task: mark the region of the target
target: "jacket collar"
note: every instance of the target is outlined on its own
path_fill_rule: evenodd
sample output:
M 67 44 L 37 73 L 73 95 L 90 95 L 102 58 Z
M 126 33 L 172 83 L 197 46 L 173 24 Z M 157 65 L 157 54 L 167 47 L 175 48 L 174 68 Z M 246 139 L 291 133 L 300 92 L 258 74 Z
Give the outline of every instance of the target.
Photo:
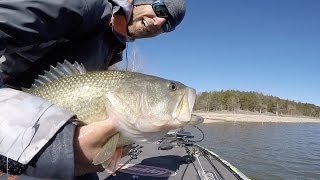
M 113 16 L 118 12 L 121 10 L 124 15 L 126 23 L 127 24 L 128 24 L 130 20 L 132 15 L 133 7 L 132 3 L 129 2 L 129 0 L 109 0 L 113 3 L 117 5 L 113 7 Z M 134 39 L 128 36 L 124 36 L 117 32 L 113 29 L 113 30 L 113 32 L 120 41 L 124 41 L 129 42 L 134 41 Z M 112 27 L 113 28 L 113 25 Z

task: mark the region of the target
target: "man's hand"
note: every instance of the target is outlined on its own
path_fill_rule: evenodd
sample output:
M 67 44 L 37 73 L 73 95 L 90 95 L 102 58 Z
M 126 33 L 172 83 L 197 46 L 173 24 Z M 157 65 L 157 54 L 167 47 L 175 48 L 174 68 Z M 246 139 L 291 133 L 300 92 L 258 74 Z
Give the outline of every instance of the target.
M 74 144 L 75 168 L 75 176 L 83 175 L 83 174 L 95 172 L 100 172 L 104 170 L 101 165 L 96 166 L 91 163 L 95 157 L 99 152 L 101 148 L 106 142 L 108 138 L 117 133 L 116 125 L 113 120 L 108 119 L 106 120 L 93 123 L 83 126 L 78 126 L 75 131 Z

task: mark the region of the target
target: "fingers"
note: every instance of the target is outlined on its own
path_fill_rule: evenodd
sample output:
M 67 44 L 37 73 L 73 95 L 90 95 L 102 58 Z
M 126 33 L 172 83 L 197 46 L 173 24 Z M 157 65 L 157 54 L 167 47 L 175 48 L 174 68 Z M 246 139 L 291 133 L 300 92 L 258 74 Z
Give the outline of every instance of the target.
M 108 139 L 108 138 L 117 133 L 116 123 L 112 119 L 107 119 L 107 120 L 96 122 L 83 126 L 77 127 L 75 131 L 74 144 L 75 168 L 75 174 L 76 176 L 87 173 L 94 172 L 103 171 L 103 168 L 100 166 L 95 166 L 91 163 L 96 155 L 97 155 L 101 148 Z
M 79 134 L 78 139 L 81 141 L 90 141 L 91 145 L 101 147 L 107 140 L 110 137 L 116 133 L 117 133 L 117 129 L 115 124 L 114 121 L 109 120 L 105 120 L 103 121 L 95 122 L 88 125 L 83 126 L 79 127 Z

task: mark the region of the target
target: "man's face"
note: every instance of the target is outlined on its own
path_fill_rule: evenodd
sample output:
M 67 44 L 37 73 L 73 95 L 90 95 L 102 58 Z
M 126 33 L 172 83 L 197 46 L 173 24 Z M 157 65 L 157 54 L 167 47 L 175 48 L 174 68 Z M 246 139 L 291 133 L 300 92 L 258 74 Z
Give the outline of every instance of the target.
M 128 33 L 130 37 L 135 38 L 144 38 L 153 37 L 158 35 L 163 32 L 162 26 L 165 22 L 166 20 L 165 18 L 157 17 L 153 10 L 151 5 L 139 5 L 134 7 L 133 11 L 132 18 L 128 25 Z

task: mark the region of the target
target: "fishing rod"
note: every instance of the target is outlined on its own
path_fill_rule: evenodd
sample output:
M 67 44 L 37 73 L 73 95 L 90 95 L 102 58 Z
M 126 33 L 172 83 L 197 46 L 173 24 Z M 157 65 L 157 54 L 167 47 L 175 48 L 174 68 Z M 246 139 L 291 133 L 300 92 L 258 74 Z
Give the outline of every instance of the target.
M 217 163 L 225 167 L 232 175 L 234 177 L 239 180 L 246 180 L 250 179 L 241 172 L 229 163 L 219 157 L 214 153 L 207 149 L 197 144 L 198 143 L 204 141 L 204 133 L 198 126 L 193 126 L 201 132 L 202 136 L 199 140 L 193 140 L 194 136 L 189 132 L 184 129 L 183 128 L 164 137 L 160 144 L 159 149 L 163 149 L 163 145 L 168 149 L 175 147 L 184 147 L 187 155 L 185 159 L 187 166 L 184 171 L 181 180 L 183 180 L 185 174 L 191 162 L 197 173 L 198 179 L 203 180 L 223 180 L 229 177 L 221 174 L 224 174 L 222 169 L 215 165 Z M 203 167 L 204 164 L 207 164 L 207 168 L 208 166 L 212 167 L 212 171 L 205 171 Z M 196 168 L 194 161 L 196 160 L 200 167 Z M 205 161 L 201 161 L 199 157 L 205 157 Z M 209 164 L 205 163 L 208 162 Z
M 191 132 L 189 132 L 182 128 L 179 130 L 170 134 L 167 134 L 160 142 L 159 148 L 157 149 L 164 150 L 168 150 L 173 148 L 174 147 L 181 147 L 185 149 L 187 156 L 186 156 L 184 161 L 187 165 L 183 172 L 181 179 L 182 180 L 184 179 L 186 171 L 191 163 L 197 173 L 197 176 L 199 180 L 224 180 L 224 179 L 221 173 L 215 166 L 212 161 L 209 157 L 208 152 L 193 143 L 198 143 L 203 141 L 205 136 L 203 131 L 198 127 L 194 126 L 200 132 L 202 137 L 198 140 L 193 140 L 194 136 Z M 203 162 L 202 164 L 199 158 L 201 156 L 203 156 L 208 161 L 210 165 L 215 171 L 213 172 L 206 172 L 203 167 Z M 200 167 L 200 169 L 196 167 L 195 162 L 196 159 Z

